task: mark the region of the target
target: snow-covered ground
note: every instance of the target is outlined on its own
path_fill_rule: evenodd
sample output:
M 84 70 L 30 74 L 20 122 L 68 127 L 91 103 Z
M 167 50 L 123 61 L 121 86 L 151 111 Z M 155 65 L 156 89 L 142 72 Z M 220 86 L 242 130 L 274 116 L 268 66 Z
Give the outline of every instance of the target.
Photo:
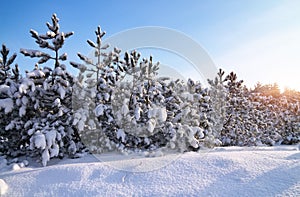
M 236 147 L 220 148 L 199 153 L 189 152 L 181 155 L 171 154 L 159 157 L 151 157 L 143 158 L 136 156 L 103 155 L 96 158 L 92 154 L 79 159 L 54 160 L 49 162 L 47 167 L 30 166 L 22 168 L 18 168 L 12 164 L 8 166 L 2 166 L 0 174 L 0 196 L 123 196 L 300 196 L 300 156 L 299 145 L 295 146 L 264 147 L 254 148 L 240 148 Z

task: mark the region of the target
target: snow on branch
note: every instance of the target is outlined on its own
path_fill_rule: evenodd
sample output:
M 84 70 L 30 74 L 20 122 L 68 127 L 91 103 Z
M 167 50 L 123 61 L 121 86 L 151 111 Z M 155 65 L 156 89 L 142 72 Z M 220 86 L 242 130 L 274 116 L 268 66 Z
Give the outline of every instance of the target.
M 21 53 L 26 56 L 35 57 L 50 57 L 50 55 L 45 53 L 38 50 L 22 49 L 20 49 L 20 53 Z

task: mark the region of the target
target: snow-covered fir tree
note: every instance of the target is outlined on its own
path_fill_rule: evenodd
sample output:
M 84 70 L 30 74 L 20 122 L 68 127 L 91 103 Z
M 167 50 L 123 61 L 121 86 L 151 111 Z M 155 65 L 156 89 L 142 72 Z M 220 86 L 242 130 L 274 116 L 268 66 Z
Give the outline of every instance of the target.
M 52 15 L 52 24 L 46 23 L 49 31 L 45 34 L 39 34 L 34 30 L 30 30 L 31 35 L 39 46 L 40 48 L 49 50 L 54 54 L 52 55 L 40 50 L 21 49 L 21 53 L 32 58 L 40 58 L 33 71 L 26 72 L 26 77 L 21 83 L 19 89 L 19 95 L 21 102 L 17 100 L 17 104 L 20 108 L 19 115 L 28 119 L 25 125 L 26 132 L 22 138 L 28 143 L 29 147 L 32 151 L 32 155 L 41 155 L 42 164 L 46 165 L 50 158 L 59 156 L 63 157 L 65 153 L 74 157 L 80 147 L 80 139 L 77 131 L 72 125 L 73 118 L 72 113 L 72 87 L 76 79 L 67 71 L 67 67 L 60 62 L 67 60 L 67 53 L 59 53 L 65 42 L 65 39 L 73 35 L 73 32 L 64 33 L 60 31 L 59 20 L 55 14 Z M 39 67 L 39 64 L 49 63 L 49 59 L 54 61 L 54 66 L 48 66 L 43 68 Z M 28 89 L 30 84 L 32 89 Z M 29 113 L 34 112 L 34 114 Z
M 117 81 L 120 79 L 122 70 L 120 63 L 120 59 L 119 55 L 121 51 L 115 47 L 111 52 L 106 52 L 110 45 L 102 45 L 102 37 L 106 34 L 99 26 L 95 32 L 96 36 L 96 42 L 89 40 L 86 41 L 94 50 L 94 55 L 92 59 L 78 52 L 78 56 L 83 62 L 83 64 L 74 62 L 70 62 L 72 66 L 79 70 L 79 75 L 73 89 L 74 90 L 73 94 L 74 120 L 72 124 L 77 128 L 80 133 L 81 139 L 92 152 L 102 152 L 107 149 L 112 150 L 115 146 L 115 144 L 111 142 L 110 137 L 115 129 L 113 122 L 111 101 L 112 91 Z
M 225 81 L 225 87 L 228 92 L 226 99 L 226 119 L 225 117 L 223 128 L 221 132 L 221 140 L 224 145 L 237 145 L 241 146 L 248 145 L 255 145 L 256 138 L 255 136 L 256 134 L 252 127 L 255 127 L 251 116 L 251 103 L 248 98 L 249 92 L 247 88 L 243 84 L 243 80 L 238 80 L 235 73 L 231 72 L 230 74 L 226 76 Z
M 226 88 L 224 83 L 225 81 L 225 72 L 221 69 L 220 68 L 214 80 L 208 78 L 208 82 L 210 86 L 209 90 L 210 100 L 211 110 L 208 114 L 209 118 L 211 121 L 213 125 L 213 129 L 214 135 L 217 139 L 220 139 L 222 128 L 223 130 L 223 124 L 225 123 L 226 115 L 226 97 L 228 96 L 228 92 Z
M 169 118 L 171 119 L 171 123 L 173 132 L 174 133 L 173 137 L 170 141 L 170 146 L 173 148 L 177 146 L 181 152 L 191 150 L 198 150 L 202 147 L 212 147 L 221 143 L 216 139 L 214 134 L 212 122 L 207 116 L 211 110 L 210 99 L 208 89 L 203 87 L 199 82 L 195 82 L 190 79 L 186 83 L 178 80 L 171 82 L 168 88 L 170 94 L 166 100 L 168 101 L 168 109 L 170 109 L 169 114 L 173 114 Z
M 157 72 L 159 68 L 159 63 L 154 63 L 151 56 L 149 59 L 142 59 L 140 62 L 140 54 L 133 50 L 130 54 L 126 52 L 124 57 L 123 68 L 125 68 L 124 73 L 127 78 L 119 82 L 116 89 L 113 94 L 113 107 L 114 117 L 115 117 L 119 135 L 124 133 L 120 146 L 123 146 L 128 149 L 148 149 L 153 150 L 166 145 L 168 135 L 165 129 L 165 123 L 167 116 L 167 112 L 164 103 L 164 98 L 161 92 L 161 83 L 162 79 L 160 80 L 156 78 Z
M 19 150 L 21 134 L 20 130 L 21 130 L 23 126 L 23 122 L 18 117 L 18 110 L 15 105 L 15 94 L 18 90 L 18 84 L 20 79 L 20 75 L 17 63 L 13 69 L 11 67 L 16 57 L 16 53 L 9 57 L 10 50 L 3 44 L 0 53 L 1 53 L 0 62 L 0 143 L 0 152 L 7 155 L 12 156 L 16 156 L 19 154 Z M 13 123 L 17 129 L 10 131 L 10 128 Z

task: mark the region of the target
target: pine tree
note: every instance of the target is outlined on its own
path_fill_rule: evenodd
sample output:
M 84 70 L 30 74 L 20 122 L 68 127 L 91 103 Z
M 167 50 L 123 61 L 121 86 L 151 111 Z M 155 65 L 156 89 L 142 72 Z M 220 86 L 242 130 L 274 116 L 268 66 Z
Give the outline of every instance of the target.
M 244 80 L 238 80 L 235 73 L 231 72 L 230 74 L 226 76 L 225 80 L 226 82 L 225 86 L 228 92 L 226 99 L 226 117 L 224 121 L 223 129 L 221 132 L 221 140 L 224 145 L 236 145 L 240 146 L 249 145 L 254 145 L 256 140 L 256 133 L 252 129 L 254 126 L 250 114 L 252 113 L 251 108 L 251 103 L 249 100 L 249 92 L 247 88 L 242 85 Z
M 18 131 L 22 128 L 23 124 L 22 120 L 14 121 L 18 117 L 17 110 L 15 104 L 15 94 L 18 90 L 18 85 L 20 77 L 18 66 L 16 63 L 14 70 L 10 68 L 17 56 L 15 52 L 10 58 L 9 55 L 9 49 L 3 44 L 0 52 L 2 57 L 0 59 L 0 141 L 1 143 L 0 148 L 0 152 L 1 152 L 7 155 L 13 156 L 17 156 L 19 153 L 19 148 L 20 144 L 19 141 L 21 137 L 21 133 Z M 11 126 L 11 125 L 15 125 L 19 130 L 9 131 Z
M 28 102 L 24 103 L 20 109 L 20 116 L 30 117 L 30 120 L 26 122 L 26 127 L 27 131 L 24 137 L 33 153 L 41 156 L 42 163 L 45 167 L 50 158 L 59 156 L 62 157 L 65 153 L 74 157 L 81 147 L 80 141 L 77 130 L 72 125 L 73 120 L 72 103 L 72 89 L 75 79 L 67 70 L 67 67 L 60 62 L 67 60 L 67 53 L 60 54 L 59 52 L 65 43 L 65 39 L 73 35 L 73 32 L 64 33 L 60 31 L 59 20 L 55 14 L 52 15 L 52 24 L 46 23 L 49 30 L 45 35 L 40 35 L 34 30 L 30 30 L 31 35 L 39 46 L 40 48 L 52 51 L 54 56 L 39 50 L 35 50 L 21 49 L 21 53 L 32 58 L 40 58 L 33 71 L 26 73 L 26 78 L 21 85 L 32 81 L 36 88 L 29 93 L 26 91 L 18 91 L 23 98 L 27 98 Z M 48 67 L 40 68 L 38 64 L 44 64 L 50 60 L 54 60 L 54 64 L 53 68 Z M 27 114 L 35 110 L 35 114 Z
M 187 143 L 177 143 L 180 147 L 180 151 L 194 150 L 198 150 L 202 148 L 209 148 L 219 144 L 218 140 L 216 140 L 213 128 L 213 123 L 209 115 L 212 110 L 211 99 L 208 88 L 204 88 L 199 82 L 194 82 L 193 80 L 189 79 L 186 85 L 184 82 L 181 86 L 177 85 L 175 86 L 181 88 L 174 91 L 179 101 L 179 113 L 175 114 L 173 121 L 177 127 L 177 133 L 184 136 L 177 139 L 181 142 L 185 138 Z
M 14 61 L 17 56 L 17 54 L 15 53 L 10 57 L 8 57 L 9 51 L 9 49 L 7 49 L 6 45 L 2 44 L 1 55 L 2 56 L 0 59 L 0 86 L 8 82 L 6 81 L 10 79 L 14 79 L 17 81 L 19 77 L 18 65 L 16 64 L 14 69 L 11 70 L 11 65 Z M 11 75 L 14 74 L 14 76 Z M 13 73 L 10 72 L 12 71 Z
M 255 87 L 254 88 L 253 92 L 259 93 L 266 96 L 270 96 L 278 98 L 281 95 L 279 87 L 277 83 L 271 84 L 262 85 L 261 83 L 257 83 Z
M 226 98 L 228 95 L 227 89 L 225 88 L 225 84 L 224 84 L 226 80 L 224 78 L 225 72 L 221 69 L 218 70 L 217 76 L 214 80 L 208 79 L 208 82 L 210 86 L 210 89 L 209 94 L 211 99 L 210 100 L 210 104 L 212 109 L 210 113 L 209 112 L 209 117 L 213 124 L 213 126 L 214 136 L 218 139 L 220 139 L 222 129 L 225 122 L 226 116 Z
M 130 54 L 126 52 L 124 57 L 125 63 L 124 61 L 125 75 L 131 80 L 125 81 L 120 81 L 119 85 L 114 94 L 114 99 L 113 108 L 116 121 L 120 134 L 124 131 L 125 137 L 121 145 L 128 149 L 145 150 L 154 150 L 166 145 L 168 136 L 165 126 L 167 116 L 167 112 L 162 93 L 162 84 L 164 80 L 157 78 L 157 72 L 159 68 L 159 62 L 155 63 L 154 64 L 152 56 L 148 59 L 143 58 L 140 62 L 140 54 L 133 50 Z
M 116 48 L 109 52 L 105 52 L 109 47 L 109 45 L 102 45 L 102 38 L 105 34 L 105 32 L 101 30 L 100 25 L 95 32 L 96 36 L 96 42 L 89 40 L 86 41 L 94 50 L 94 57 L 90 58 L 78 52 L 78 57 L 85 63 L 82 64 L 74 62 L 70 62 L 71 65 L 79 70 L 79 74 L 78 79 L 74 87 L 74 95 L 73 99 L 75 108 L 73 125 L 79 130 L 82 141 L 87 145 L 92 152 L 102 152 L 106 149 L 111 149 L 114 144 L 110 139 L 113 135 L 116 129 L 115 124 L 112 123 L 113 119 L 111 102 L 112 98 L 112 92 L 117 81 L 122 78 L 122 74 L 123 70 L 119 55 L 121 51 Z

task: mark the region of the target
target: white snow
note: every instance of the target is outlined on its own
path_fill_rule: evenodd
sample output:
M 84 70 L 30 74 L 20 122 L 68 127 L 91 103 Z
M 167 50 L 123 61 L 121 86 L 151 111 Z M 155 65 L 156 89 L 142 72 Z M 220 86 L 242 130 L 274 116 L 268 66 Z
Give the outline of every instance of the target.
M 35 71 L 28 72 L 26 73 L 26 77 L 29 78 L 41 78 L 45 77 L 45 73 L 43 71 L 39 70 L 33 70 Z
M 154 118 L 150 118 L 148 122 L 147 123 L 147 130 L 151 133 L 153 133 L 154 130 L 156 125 L 156 122 Z
M 105 101 L 109 101 L 110 96 L 109 93 L 104 93 L 104 99 Z
M 48 164 L 47 163 L 50 159 L 50 155 L 48 149 L 45 149 L 42 154 L 42 164 L 44 167 Z
M 61 105 L 61 100 L 58 98 L 56 98 L 54 102 L 54 105 L 60 107 Z
M 55 130 L 52 130 L 48 131 L 45 135 L 46 143 L 48 148 L 50 148 L 53 144 L 54 146 L 56 139 L 55 141 L 56 137 L 56 132 Z
M 59 76 L 63 76 L 64 75 L 64 71 L 60 68 L 62 67 L 57 67 L 57 69 L 56 67 L 54 71 L 53 71 L 55 75 Z
M 7 185 L 4 181 L 5 180 L 0 179 L 0 196 L 4 195 L 7 191 L 8 190 L 8 186 Z
M 114 154 L 103 154 L 96 157 L 89 155 L 79 159 L 66 159 L 62 160 L 56 159 L 49 161 L 47 167 L 38 167 L 30 166 L 14 171 L 0 171 L 0 181 L 1 195 L 6 192 L 6 196 L 258 196 L 300 196 L 300 152 L 297 146 L 259 147 L 222 147 L 200 152 L 190 152 L 183 154 L 164 154 L 160 151 L 143 155 L 162 156 L 160 157 L 146 157 L 129 155 L 125 156 Z M 7 183 L 8 187 L 4 188 Z
M 204 130 L 202 128 L 198 127 L 193 127 L 190 129 L 192 129 L 194 134 L 197 134 L 200 139 L 204 138 L 204 132 L 203 134 Z
M 27 91 L 29 88 L 30 86 L 31 90 L 31 91 L 35 91 L 35 85 L 33 81 L 27 78 L 24 78 L 24 80 L 23 78 L 19 87 L 19 92 L 22 93 L 27 93 Z
M 125 132 L 121 129 L 118 129 L 117 133 L 117 137 L 118 139 L 121 138 L 121 141 L 124 142 L 125 142 L 125 138 L 126 136 Z
M 71 141 L 69 146 L 68 149 L 69 153 L 74 154 L 76 153 L 76 146 L 74 141 Z
M 53 144 L 53 146 L 49 149 L 50 151 L 50 155 L 51 159 L 53 157 L 55 157 L 59 155 L 59 148 L 58 144 Z
M 105 110 L 106 110 L 106 106 L 102 104 L 99 104 L 95 109 L 95 114 L 98 118 L 98 116 L 102 116 L 103 115 Z
M 26 49 L 20 49 L 21 53 L 26 54 L 26 56 L 35 57 L 41 57 L 44 53 L 40 51 L 36 50 Z M 32 31 L 36 33 L 38 32 L 34 31 Z
M 83 131 L 84 130 L 85 122 L 81 119 L 78 123 L 78 129 L 79 131 Z
M 139 120 L 141 115 L 142 109 L 138 104 L 137 104 L 135 108 L 134 115 L 135 119 L 138 120 Z
M 157 108 L 157 113 L 159 123 L 160 122 L 165 122 L 167 118 L 167 113 L 166 108 L 159 108 L 158 110 Z
M 30 141 L 31 149 L 35 148 L 33 147 L 38 148 L 45 149 L 46 147 L 46 139 L 44 134 L 39 131 L 35 133 L 30 139 Z
M 4 84 L 5 85 L 0 85 L 0 94 L 12 95 L 11 94 L 10 87 Z
M 27 105 L 28 102 L 28 98 L 25 96 L 23 96 L 21 101 L 22 101 L 23 106 L 24 105 Z
M 58 90 L 57 90 L 60 95 L 60 98 L 63 99 L 64 99 L 64 98 L 66 94 L 66 93 L 65 89 L 61 86 L 59 86 Z
M 19 108 L 19 116 L 22 117 L 26 114 L 26 106 L 22 105 L 23 106 Z
M 9 113 L 13 110 L 14 106 L 13 100 L 10 98 L 6 98 L 4 99 L 0 99 L 0 110 L 3 109 L 4 109 L 5 114 Z
M 153 108 L 148 111 L 148 117 L 151 118 L 155 117 L 159 123 L 162 123 L 166 121 L 167 117 L 167 111 L 165 107 L 161 107 L 155 106 Z
M 121 114 L 123 115 L 127 115 L 129 112 L 128 104 L 126 103 L 128 103 L 128 99 L 124 99 L 123 104 L 121 108 Z
M 21 169 L 21 167 L 16 163 L 15 162 L 12 166 L 12 170 L 15 171 Z
M 11 121 L 5 128 L 6 131 L 11 130 L 15 127 L 15 122 L 13 121 Z

